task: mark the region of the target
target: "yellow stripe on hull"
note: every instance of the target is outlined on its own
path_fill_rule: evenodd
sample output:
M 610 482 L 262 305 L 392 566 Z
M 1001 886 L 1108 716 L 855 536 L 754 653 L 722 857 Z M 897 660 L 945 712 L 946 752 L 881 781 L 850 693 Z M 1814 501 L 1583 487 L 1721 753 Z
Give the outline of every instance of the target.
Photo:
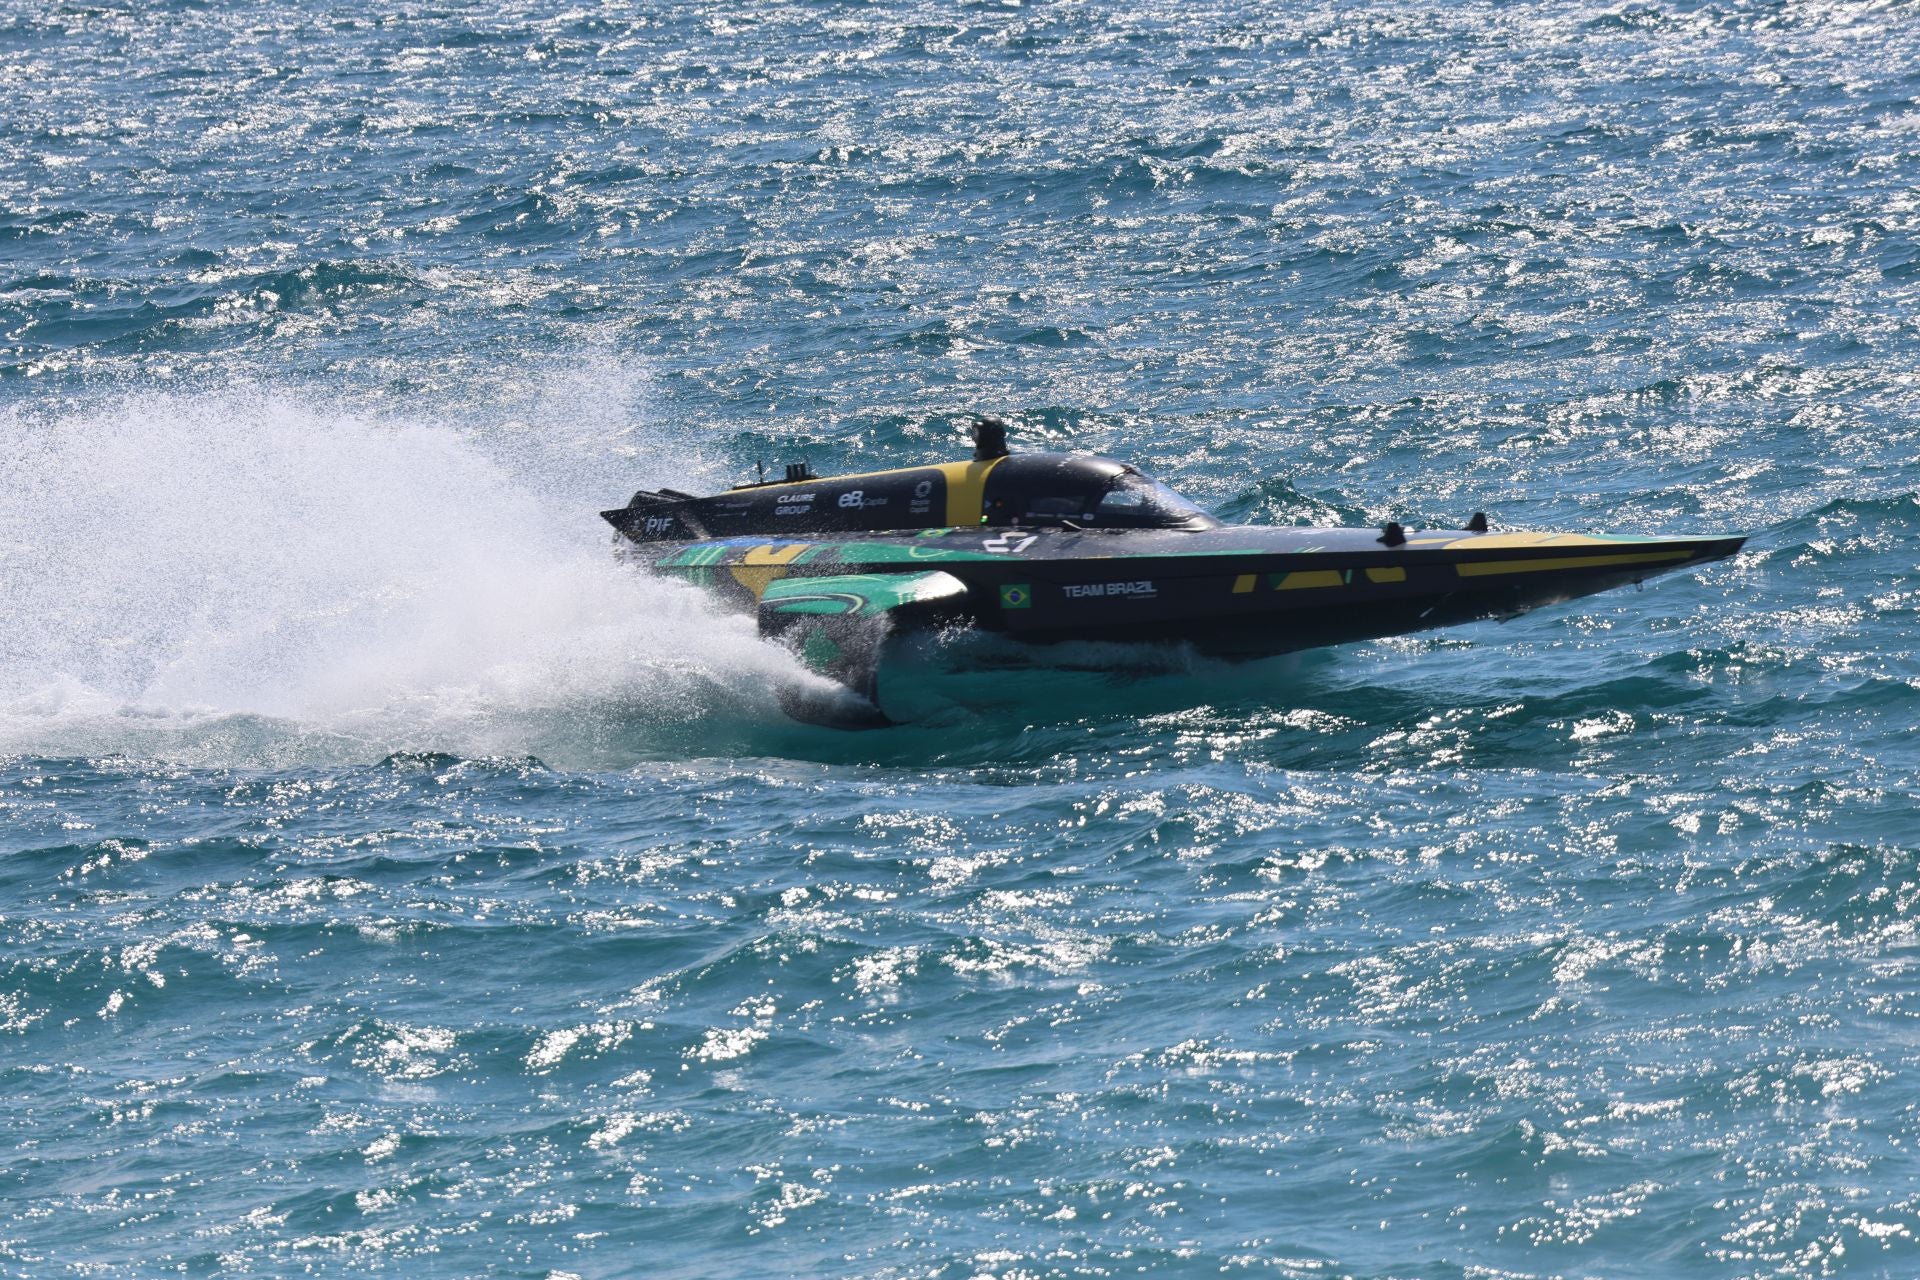
M 1345 585 L 1345 578 L 1341 571 L 1333 570 L 1311 570 L 1287 572 L 1276 585 L 1275 590 L 1287 590 L 1337 587 Z
M 1442 545 L 1450 550 L 1507 550 L 1543 547 L 1597 546 L 1619 545 L 1619 540 L 1590 535 L 1547 532 L 1513 532 L 1498 534 L 1483 534 L 1445 540 Z
M 790 563 L 808 548 L 809 544 L 799 543 L 781 547 L 769 545 L 755 547 L 745 552 L 741 564 L 729 568 L 730 575 L 757 600 L 761 598 L 770 583 L 784 576 Z
M 949 526 L 979 525 L 984 517 L 984 488 L 988 473 L 1003 459 L 995 458 L 990 460 L 940 464 L 936 468 L 944 475 L 946 487 L 946 519 Z
M 1455 566 L 1459 577 L 1479 577 L 1562 570 L 1667 563 L 1691 558 L 1696 554 L 1691 549 L 1661 552 L 1569 557 L 1535 560 L 1462 563 Z

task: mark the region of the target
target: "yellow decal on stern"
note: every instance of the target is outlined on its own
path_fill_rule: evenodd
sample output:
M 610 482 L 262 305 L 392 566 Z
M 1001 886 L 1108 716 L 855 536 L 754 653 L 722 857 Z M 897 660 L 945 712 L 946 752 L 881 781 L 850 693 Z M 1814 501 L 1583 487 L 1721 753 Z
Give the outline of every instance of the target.
M 749 549 L 745 554 L 741 564 L 730 568 L 732 577 L 757 600 L 761 598 L 770 583 L 786 574 L 788 565 L 808 548 L 809 544 L 799 543 L 783 546 L 764 545 Z

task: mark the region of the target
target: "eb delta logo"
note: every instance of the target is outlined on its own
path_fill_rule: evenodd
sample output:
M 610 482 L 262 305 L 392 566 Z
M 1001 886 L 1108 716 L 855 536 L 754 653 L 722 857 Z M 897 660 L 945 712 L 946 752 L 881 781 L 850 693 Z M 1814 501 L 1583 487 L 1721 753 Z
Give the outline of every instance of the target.
M 1002 609 L 1025 609 L 1031 606 L 1031 587 L 1025 584 L 1012 584 L 999 587 L 999 600 Z

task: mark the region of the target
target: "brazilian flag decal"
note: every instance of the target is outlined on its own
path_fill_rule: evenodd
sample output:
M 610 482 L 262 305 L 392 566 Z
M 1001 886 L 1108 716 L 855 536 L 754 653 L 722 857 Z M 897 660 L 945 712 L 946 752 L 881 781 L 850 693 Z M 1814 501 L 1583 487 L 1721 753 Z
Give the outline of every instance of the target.
M 1026 584 L 1003 585 L 999 589 L 1000 606 L 1004 609 L 1022 609 L 1029 608 L 1031 604 L 1031 587 Z

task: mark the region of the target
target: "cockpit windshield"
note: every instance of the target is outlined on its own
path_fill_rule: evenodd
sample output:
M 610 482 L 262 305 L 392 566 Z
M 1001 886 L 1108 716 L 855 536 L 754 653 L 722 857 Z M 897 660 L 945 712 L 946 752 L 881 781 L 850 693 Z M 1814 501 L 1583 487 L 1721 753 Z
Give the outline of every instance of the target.
M 1190 501 L 1164 485 L 1130 469 L 1115 479 L 1100 499 L 1094 512 L 1094 524 L 1098 527 L 1147 528 L 1209 527 L 1217 522 Z
M 1085 529 L 1210 529 L 1219 523 L 1186 499 L 1132 467 L 1112 460 L 1086 455 L 1035 454 L 1013 456 L 1000 461 L 989 475 L 984 494 L 983 523 Z

